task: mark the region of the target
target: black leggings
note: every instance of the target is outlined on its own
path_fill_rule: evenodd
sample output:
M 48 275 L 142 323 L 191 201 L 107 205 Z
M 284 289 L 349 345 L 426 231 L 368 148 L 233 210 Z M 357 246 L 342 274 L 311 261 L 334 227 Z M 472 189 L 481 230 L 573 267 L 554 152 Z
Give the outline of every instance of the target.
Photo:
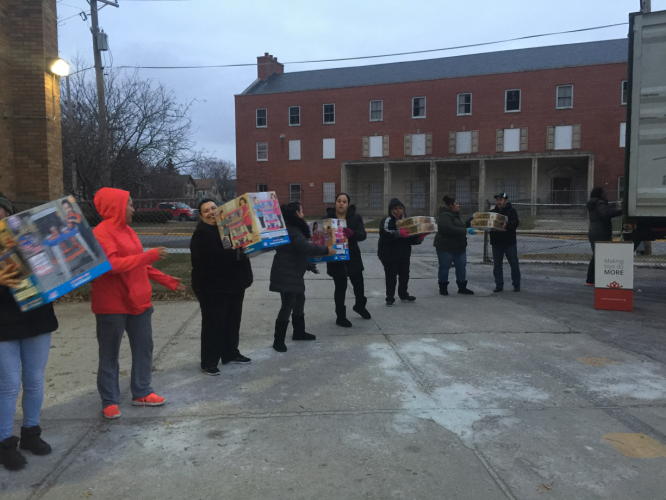
M 344 306 L 347 287 L 347 276 L 340 274 L 334 274 L 333 278 L 335 286 L 334 296 L 334 300 L 336 308 Z M 364 306 L 365 305 L 364 282 L 362 271 L 348 277 L 352 285 L 357 304 Z
M 408 296 L 408 283 L 410 275 L 410 259 L 401 261 L 393 262 L 381 261 L 384 267 L 385 272 L 386 290 L 386 294 L 387 298 L 394 298 L 396 286 L 397 283 L 398 287 L 398 295 L 402 300 Z
M 290 315 L 297 316 L 304 316 L 305 293 L 296 293 L 290 292 L 284 293 L 280 293 L 282 305 L 277 317 L 277 321 L 289 321 Z
M 197 296 L 200 303 L 202 318 L 201 341 L 201 368 L 209 368 L 216 367 L 220 360 L 225 363 L 240 355 L 238 350 L 239 342 L 239 333 L 241 322 L 243 301 L 245 292 L 208 295 L 202 294 Z

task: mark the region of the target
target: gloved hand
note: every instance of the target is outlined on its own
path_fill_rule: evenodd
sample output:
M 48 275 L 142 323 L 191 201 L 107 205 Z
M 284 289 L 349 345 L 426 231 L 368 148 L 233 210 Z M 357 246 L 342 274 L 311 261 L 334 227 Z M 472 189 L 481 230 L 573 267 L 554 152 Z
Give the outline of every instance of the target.
M 400 236 L 405 238 L 410 236 L 409 232 L 407 229 L 403 228 L 402 227 L 399 231 Z
M 343 228 L 343 233 L 346 238 L 350 238 L 350 237 L 354 236 L 354 232 L 352 229 L 348 228 Z
M 423 241 L 428 234 L 429 233 L 424 233 L 419 235 L 418 234 L 418 239 L 421 241 Z
M 475 235 L 479 233 L 473 228 L 469 228 L 468 227 L 467 232 L 470 235 Z

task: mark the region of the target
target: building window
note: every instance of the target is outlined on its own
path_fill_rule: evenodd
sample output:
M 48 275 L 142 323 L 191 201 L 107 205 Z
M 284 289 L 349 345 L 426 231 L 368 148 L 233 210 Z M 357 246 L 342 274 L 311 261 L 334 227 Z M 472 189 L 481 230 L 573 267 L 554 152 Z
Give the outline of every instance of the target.
M 501 191 L 505 192 L 508 196 L 509 200 L 517 201 L 519 198 L 519 184 L 518 180 L 514 179 L 504 179 L 502 182 L 502 187 Z
M 289 160 L 300 160 L 301 158 L 301 141 L 299 140 L 292 140 L 290 141 L 289 142 Z
M 411 149 L 412 147 L 411 154 L 412 156 L 425 155 L 426 153 L 426 134 L 411 134 Z
M 462 93 L 457 95 L 457 115 L 460 116 L 471 115 L 472 95 L 471 93 Z
M 627 105 L 628 101 L 628 82 L 629 81 L 626 80 L 622 81 L 621 90 L 621 105 Z
M 299 183 L 291 183 L 290 186 L 290 202 L 301 202 L 301 184 Z
M 328 139 L 323 139 L 323 159 L 335 159 L 335 138 L 330 138 Z
M 323 203 L 335 203 L 335 182 L 324 182 L 323 185 Z
M 625 184 L 624 180 L 624 176 L 620 176 L 619 178 L 618 176 L 617 189 L 617 200 L 623 200 L 624 198 L 625 188 L 624 184 Z
M 257 161 L 267 161 L 268 159 L 268 149 L 267 142 L 257 142 L 256 145 Z
M 383 136 L 373 136 L 369 138 L 369 157 L 379 157 L 383 156 Z
M 520 151 L 520 143 L 521 131 L 520 127 L 515 129 L 504 129 L 504 133 L 503 152 L 515 152 Z
M 425 195 L 426 185 L 425 181 L 411 181 L 411 208 L 417 209 L 421 209 L 425 208 Z
M 266 128 L 267 126 L 267 109 L 265 108 L 259 108 L 261 109 L 256 109 L 256 127 L 259 128 Z
M 289 125 L 292 126 L 299 126 L 300 124 L 300 106 L 291 106 L 293 107 L 289 107 Z
M 375 100 L 370 102 L 370 121 L 383 121 L 383 100 Z
M 335 122 L 335 104 L 324 104 L 323 107 L 323 123 L 326 124 L 334 124 Z
M 456 132 L 456 154 L 470 154 L 472 151 L 472 131 L 465 131 L 461 132 Z
M 259 192 L 267 192 L 268 190 L 268 185 L 266 184 L 257 184 L 256 191 Z
M 564 85 L 557 87 L 556 100 L 556 109 L 569 109 L 573 107 L 573 85 Z
M 382 182 L 369 182 L 370 204 L 370 208 L 382 208 L 384 205 L 383 196 L 384 198 L 384 186 Z
M 426 114 L 426 97 L 414 97 L 412 100 L 412 118 L 425 118 Z
M 572 149 L 572 144 L 573 126 L 555 126 L 555 139 L 554 150 L 567 150 Z
M 620 133 L 619 144 L 622 149 L 626 146 L 626 122 L 624 122 L 620 124 Z
M 505 90 L 505 112 L 519 112 L 521 109 L 521 91 L 518 89 L 514 89 L 510 90 Z

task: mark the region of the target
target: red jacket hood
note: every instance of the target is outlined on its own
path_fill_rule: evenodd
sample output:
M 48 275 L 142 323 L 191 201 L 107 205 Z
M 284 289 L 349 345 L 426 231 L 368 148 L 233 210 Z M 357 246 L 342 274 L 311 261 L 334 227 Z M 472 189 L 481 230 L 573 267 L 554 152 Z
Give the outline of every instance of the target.
M 115 226 L 126 226 L 126 213 L 127 203 L 130 195 L 129 191 L 113 188 L 104 187 L 97 192 L 94 198 L 94 203 L 97 210 L 104 220 L 108 221 Z

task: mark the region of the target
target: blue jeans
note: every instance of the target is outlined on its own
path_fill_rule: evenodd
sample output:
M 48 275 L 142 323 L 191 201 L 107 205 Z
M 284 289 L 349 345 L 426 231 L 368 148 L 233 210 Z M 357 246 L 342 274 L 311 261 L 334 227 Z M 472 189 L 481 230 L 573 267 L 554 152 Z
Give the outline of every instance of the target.
M 511 245 L 492 245 L 493 261 L 493 273 L 496 285 L 499 288 L 503 288 L 504 283 L 503 274 L 503 258 L 506 257 L 511 269 L 511 278 L 513 286 L 517 288 L 520 287 L 521 278 L 517 250 L 517 244 Z
M 466 282 L 466 252 L 454 254 L 446 251 L 437 249 L 437 255 L 439 263 L 438 278 L 438 282 L 448 282 L 449 272 L 452 261 L 455 267 L 456 279 L 457 282 Z
M 22 404 L 23 414 L 23 427 L 33 427 L 39 424 L 44 392 L 44 376 L 49 354 L 51 342 L 51 334 L 47 333 L 26 339 L 0 342 L 0 441 L 4 441 L 12 435 L 17 400 L 22 382 L 23 388 Z

